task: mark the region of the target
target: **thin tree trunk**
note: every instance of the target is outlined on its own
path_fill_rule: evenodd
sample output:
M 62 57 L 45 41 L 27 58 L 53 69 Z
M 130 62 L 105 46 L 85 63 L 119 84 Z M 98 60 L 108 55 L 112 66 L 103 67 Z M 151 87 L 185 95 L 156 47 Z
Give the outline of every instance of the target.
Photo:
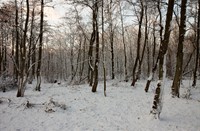
M 138 63 L 140 60 L 140 46 L 141 36 L 141 32 L 143 17 L 144 13 L 142 12 L 144 12 L 143 3 L 144 2 L 140 1 L 141 5 L 141 9 L 139 23 L 138 37 L 137 42 L 137 55 L 135 60 L 135 64 L 134 64 L 132 76 L 133 78 L 132 77 L 132 82 L 131 86 L 134 86 L 137 80 L 138 79 L 136 75 L 136 71 L 138 64 Z
M 27 70 L 31 65 L 32 64 L 34 64 L 36 63 L 33 63 L 33 60 L 32 63 L 31 63 L 31 59 L 33 54 L 33 39 L 34 41 L 33 37 L 33 33 L 34 23 L 35 12 L 35 8 L 34 6 L 31 14 L 32 14 L 31 24 L 30 35 L 29 47 L 28 60 L 28 66 Z M 31 85 L 33 78 L 33 74 L 32 73 L 30 75 L 29 82 Z
M 121 23 L 122 31 L 122 40 L 124 48 L 124 79 L 127 83 L 128 82 L 127 69 L 127 60 L 126 47 L 125 38 L 124 34 L 125 36 L 124 30 L 124 26 L 123 17 L 121 4 L 119 4 L 120 8 Z
M 15 26 L 16 24 L 15 28 L 16 32 L 16 37 L 15 50 L 16 50 L 15 53 L 15 64 L 16 62 L 15 67 L 15 79 L 18 79 L 19 69 L 18 71 L 19 65 L 19 38 L 20 40 L 19 36 L 18 25 L 19 27 L 18 20 L 18 9 L 17 0 L 15 0 L 15 9 L 16 7 L 15 14 L 16 12 L 15 16 L 16 14 L 15 18 L 16 16 L 15 21 Z
M 110 38 L 111 52 L 111 79 L 115 79 L 115 75 L 114 64 L 114 32 L 113 27 L 112 12 L 112 0 L 110 0 L 109 6 L 108 10 L 109 8 L 109 17 L 110 21 L 109 19 L 110 24 L 109 22 L 110 30 Z
M 155 72 L 157 68 L 159 58 L 159 54 L 156 61 L 154 60 L 155 58 L 156 48 L 156 44 L 155 29 L 155 24 L 154 26 L 154 31 L 153 29 L 154 34 L 153 32 L 154 36 L 154 40 L 153 55 L 153 62 L 152 71 L 147 81 L 145 88 L 145 92 L 148 92 L 149 88 L 150 85 L 152 80 L 153 80 Z M 163 35 L 162 37 L 163 32 L 162 19 L 162 15 L 160 7 L 160 3 L 163 2 L 158 0 L 157 3 L 157 8 L 159 13 L 160 21 L 159 19 L 160 23 L 160 32 L 159 30 L 160 37 L 160 43 L 162 43 L 162 39 Z
M 82 80 L 82 77 L 85 65 L 85 61 L 84 63 L 85 59 L 85 52 L 86 48 L 85 50 L 86 46 L 86 37 L 84 37 L 83 51 L 83 60 L 82 65 L 80 69 L 80 78 L 79 82 L 83 81 Z
M 148 24 L 147 9 L 147 5 L 145 5 L 145 35 L 144 46 L 143 47 L 141 59 L 140 58 L 139 64 L 137 76 L 137 77 L 135 78 L 140 79 L 141 71 L 142 64 L 143 60 L 146 47 L 148 43 L 148 32 L 147 28 Z
M 105 58 L 105 50 L 104 35 L 104 0 L 102 0 L 102 48 L 103 62 L 103 74 L 104 78 L 103 76 L 104 80 L 104 95 L 106 98 L 106 70 L 105 61 L 106 63 Z
M 74 72 L 75 74 L 74 67 L 74 49 L 73 51 L 74 45 L 74 34 L 72 34 L 72 37 L 70 39 L 70 50 L 71 48 L 70 52 L 70 56 L 71 70 L 71 83 L 73 81 L 74 77 Z
M 43 13 L 44 9 L 44 2 L 45 1 L 41 0 L 41 14 L 40 18 L 41 16 L 40 21 L 40 32 L 39 36 L 40 34 L 39 41 L 39 53 L 38 56 L 39 54 L 38 59 L 37 73 L 36 71 L 37 75 L 36 73 L 37 77 L 37 80 L 36 91 L 40 91 L 41 89 L 41 68 L 42 54 L 43 39 L 43 23 L 44 11 Z

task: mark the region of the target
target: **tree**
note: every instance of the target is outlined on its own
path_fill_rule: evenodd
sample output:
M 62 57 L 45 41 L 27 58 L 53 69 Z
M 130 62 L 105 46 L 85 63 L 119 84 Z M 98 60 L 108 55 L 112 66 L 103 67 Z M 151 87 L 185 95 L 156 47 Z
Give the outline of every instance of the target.
M 199 50 L 200 47 L 199 46 L 200 32 L 200 0 L 198 0 L 198 7 L 199 5 L 198 14 L 198 18 L 197 27 L 197 31 L 196 46 L 196 55 L 195 66 L 193 74 L 193 82 L 192 86 L 195 87 L 196 86 L 197 76 L 197 70 L 199 65 L 197 64 L 200 63 L 199 60 L 200 62 L 199 58 L 200 60 L 199 55 L 200 55 Z
M 131 86 L 134 86 L 138 78 L 138 73 L 137 75 L 136 70 L 138 66 L 138 62 L 140 62 L 140 49 L 141 35 L 142 21 L 143 21 L 144 9 L 143 2 L 144 1 L 140 0 L 141 8 L 139 22 L 138 36 L 137 41 L 137 55 L 135 61 L 135 63 L 133 69 L 132 77 L 133 77 Z
M 15 10 L 16 8 L 15 13 L 16 17 L 15 18 L 15 24 L 16 26 L 15 27 L 16 31 L 15 29 L 16 34 L 16 38 L 15 41 L 16 39 L 15 47 L 15 51 L 16 49 L 15 54 L 15 64 L 16 62 L 15 69 L 15 78 L 18 79 L 18 77 L 19 71 L 18 73 L 19 69 L 18 71 L 19 63 L 19 43 L 20 37 L 19 39 L 19 34 L 18 27 L 19 29 L 18 25 L 19 27 L 18 21 L 19 17 L 18 19 L 18 11 L 19 13 L 18 9 L 17 0 L 15 0 Z
M 166 18 L 165 30 L 164 39 L 162 40 L 158 56 L 159 62 L 159 79 L 155 93 L 151 113 L 155 115 L 156 116 L 157 114 L 159 118 L 162 108 L 162 98 L 163 88 L 164 84 L 163 83 L 165 75 L 164 74 L 164 69 L 166 69 L 165 65 L 164 64 L 164 58 L 166 57 L 166 53 L 168 48 L 169 39 L 171 31 L 170 29 L 173 12 L 174 2 L 174 0 L 169 0 L 168 3 L 167 13 Z
M 124 49 L 124 79 L 127 83 L 128 82 L 127 69 L 127 58 L 126 47 L 125 39 L 125 35 L 124 31 L 125 33 L 124 28 L 124 24 L 123 20 L 124 22 L 122 11 L 121 3 L 119 0 L 119 5 L 120 15 L 121 21 L 122 35 L 122 41 Z
M 98 25 L 99 27 L 98 22 L 98 8 L 99 10 L 98 4 L 98 0 L 95 0 L 94 7 L 94 13 L 95 17 L 92 18 L 94 18 L 95 26 L 95 33 L 94 31 L 96 38 L 95 36 L 96 48 L 96 53 L 95 51 L 96 55 L 95 57 L 94 72 L 94 82 L 92 88 L 92 92 L 96 92 L 97 87 L 98 83 L 98 74 L 99 58 L 99 29 Z
M 41 0 L 41 8 L 40 23 L 40 27 L 39 42 L 39 50 L 38 63 L 36 75 L 37 75 L 37 80 L 36 91 L 40 91 L 41 89 L 41 65 L 42 61 L 41 63 L 42 59 L 42 53 L 43 39 L 43 21 L 44 17 L 43 19 L 44 15 L 44 2 L 45 1 Z
M 105 61 L 106 63 L 105 58 L 105 50 L 104 35 L 104 0 L 102 0 L 102 47 L 103 61 L 103 74 L 104 78 L 103 76 L 104 80 L 104 96 L 106 96 L 106 70 Z
M 183 46 L 184 38 L 186 30 L 185 31 L 186 24 L 185 26 L 186 18 L 186 8 L 187 0 L 182 0 L 181 7 L 181 17 L 179 31 L 179 39 L 178 48 L 176 60 L 177 60 L 176 63 L 176 70 L 172 86 L 172 96 L 180 97 L 179 96 L 180 83 L 182 78 L 182 73 L 183 57 Z
M 158 57 L 156 61 L 156 63 L 154 59 L 155 59 L 156 49 L 156 43 L 155 30 L 156 26 L 155 28 L 155 21 L 153 24 L 153 33 L 154 37 L 153 52 L 153 62 L 152 71 L 147 81 L 145 88 L 145 92 L 148 92 L 150 84 L 153 79 L 155 72 L 157 68 L 159 57 L 158 55 Z M 160 7 L 160 5 L 162 1 L 157 1 L 157 7 L 159 14 L 160 19 L 159 20 L 159 24 L 160 28 L 159 32 L 160 38 L 160 43 L 162 43 L 162 39 L 163 35 L 162 37 L 163 32 L 162 19 L 162 15 Z
M 29 15 L 29 0 L 26 0 L 26 5 L 27 9 L 26 16 L 25 26 L 23 38 L 22 44 L 20 46 L 20 57 L 19 72 L 19 79 L 18 83 L 19 81 L 18 88 L 17 97 L 22 97 L 24 96 L 26 81 L 27 83 L 27 76 L 28 78 L 27 74 L 25 66 L 26 68 L 26 51 L 27 53 L 26 48 L 27 33 L 28 29 Z
M 109 27 L 110 29 L 109 34 L 110 32 L 109 37 L 111 49 L 111 78 L 114 79 L 115 79 L 115 70 L 114 65 L 115 67 L 114 56 L 114 44 L 113 46 L 114 42 L 114 36 L 113 21 L 112 12 L 113 2 L 114 1 L 110 0 L 109 7 L 108 6 L 109 20 Z

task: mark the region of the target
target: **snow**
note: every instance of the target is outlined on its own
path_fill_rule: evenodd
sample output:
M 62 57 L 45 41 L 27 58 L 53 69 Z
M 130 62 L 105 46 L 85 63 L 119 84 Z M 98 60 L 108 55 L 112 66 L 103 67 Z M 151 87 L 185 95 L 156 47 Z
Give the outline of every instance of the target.
M 152 82 L 149 92 L 145 93 L 144 89 L 146 81 L 141 80 L 137 82 L 135 87 L 130 86 L 131 83 L 121 82 L 117 80 L 107 82 L 107 97 L 104 97 L 103 92 L 103 82 L 100 82 L 96 93 L 91 93 L 91 88 L 87 84 L 83 85 L 67 85 L 65 82 L 59 85 L 55 83 L 55 84 L 42 83 L 42 88 L 40 93 L 33 90 L 36 83 L 27 86 L 25 94 L 25 97 L 19 98 L 16 97 L 16 91 L 14 90 L 6 92 L 7 93 L 0 92 L 0 131 L 14 131 L 12 130 L 21 131 L 57 131 L 55 130 L 64 131 L 117 131 L 115 130 L 124 131 L 166 131 L 170 130 L 179 131 L 195 131 L 200 130 L 200 89 L 191 89 L 191 99 L 179 98 L 171 98 L 170 89 L 172 81 L 170 80 L 166 80 L 165 85 L 165 90 L 163 102 L 163 108 L 161 114 L 160 119 L 155 119 L 151 117 L 150 112 L 153 103 L 154 91 L 156 87 L 156 82 Z M 185 80 L 181 89 L 181 95 L 184 95 L 189 82 L 189 80 Z M 30 107 L 26 107 L 28 100 L 31 106 Z M 46 110 L 51 108 L 51 112 Z M 61 107 L 65 105 L 65 109 Z M 197 83 L 199 88 L 200 83 Z

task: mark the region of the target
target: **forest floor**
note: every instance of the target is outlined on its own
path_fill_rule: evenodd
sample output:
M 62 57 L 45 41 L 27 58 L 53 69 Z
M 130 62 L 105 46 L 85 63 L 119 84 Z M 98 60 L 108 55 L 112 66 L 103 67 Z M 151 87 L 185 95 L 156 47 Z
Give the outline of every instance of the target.
M 170 92 L 171 80 L 168 80 L 165 85 L 163 100 L 163 107 L 160 119 L 155 119 L 150 113 L 153 101 L 154 93 L 156 86 L 156 82 L 152 83 L 148 93 L 145 93 L 144 89 L 146 82 L 142 80 L 138 82 L 135 87 L 131 87 L 129 82 L 126 83 L 115 80 L 107 82 L 107 97 L 104 97 L 103 90 L 103 84 L 101 81 L 95 94 L 91 92 L 91 88 L 87 84 L 81 85 L 68 85 L 62 82 L 59 86 L 57 83 L 53 84 L 43 83 L 42 86 L 41 92 L 34 91 L 35 84 L 27 85 L 25 97 L 19 98 L 16 97 L 16 90 L 12 90 L 4 93 L 0 91 L 0 131 L 118 131 L 173 131 L 200 131 L 200 84 L 198 81 L 197 89 L 191 89 L 191 94 L 189 99 L 184 98 L 188 88 L 192 81 L 184 80 L 181 89 L 181 98 L 172 98 Z

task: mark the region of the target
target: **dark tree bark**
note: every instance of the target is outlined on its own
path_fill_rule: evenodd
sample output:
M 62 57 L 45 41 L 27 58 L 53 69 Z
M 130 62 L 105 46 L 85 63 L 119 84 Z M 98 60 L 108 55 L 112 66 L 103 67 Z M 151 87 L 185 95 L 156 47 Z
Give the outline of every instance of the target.
M 70 39 L 70 48 L 71 46 L 70 51 L 70 57 L 71 71 L 71 83 L 73 80 L 75 75 L 73 74 L 75 74 L 74 65 L 74 48 L 73 50 L 74 46 L 74 38 L 75 40 L 74 36 L 75 37 L 73 33 L 72 32 Z
M 144 6 L 145 14 L 145 39 L 144 37 L 145 41 L 144 39 L 144 44 L 142 52 L 142 55 L 140 59 L 139 64 L 137 76 L 136 78 L 140 79 L 141 72 L 142 62 L 143 64 L 144 55 L 146 48 L 146 47 L 148 43 L 148 24 L 147 9 L 147 5 Z
M 112 0 L 110 0 L 109 6 L 108 11 L 109 9 L 109 24 L 110 28 L 109 26 L 110 30 L 110 37 L 109 35 L 110 39 L 111 51 L 111 79 L 115 79 L 115 70 L 114 65 L 115 67 L 114 58 L 114 44 L 113 46 L 114 42 L 114 31 L 113 27 L 112 12 L 112 2 L 113 4 Z
M 19 79 L 18 83 L 19 81 L 18 88 L 17 97 L 22 97 L 24 96 L 25 88 L 27 77 L 26 66 L 26 47 L 27 33 L 28 29 L 29 15 L 29 0 L 26 0 L 27 9 L 26 16 L 25 27 L 24 32 L 23 39 L 22 43 L 20 47 L 20 58 L 19 73 Z
M 18 71 L 19 65 L 19 41 L 20 37 L 19 39 L 19 34 L 18 27 L 19 29 L 18 18 L 19 20 L 18 15 L 18 11 L 19 13 L 18 9 L 17 0 L 15 0 L 15 10 L 16 8 L 15 12 L 15 16 L 16 14 L 15 19 L 15 25 L 16 37 L 15 50 L 16 50 L 15 53 L 15 79 L 18 79 L 19 69 Z
M 102 0 L 102 13 L 101 11 L 102 15 L 102 47 L 103 61 L 103 71 L 104 85 L 104 95 L 106 98 L 106 68 L 105 63 L 106 65 L 105 60 L 105 49 L 104 34 L 104 0 Z
M 94 68 L 94 82 L 92 88 L 92 92 L 96 92 L 97 87 L 98 83 L 98 73 L 99 59 L 99 36 L 98 21 L 98 0 L 95 0 L 94 8 L 94 12 L 96 17 L 95 18 L 95 34 L 96 38 L 95 36 L 96 40 L 95 38 L 96 44 L 96 53 L 95 51 L 96 55 Z
M 175 97 L 179 97 L 180 82 L 181 82 L 182 77 L 182 73 L 183 57 L 183 47 L 184 37 L 186 30 L 185 31 L 186 24 L 185 26 L 186 20 L 186 8 L 187 0 L 182 0 L 181 5 L 181 18 L 179 30 L 179 37 L 178 50 L 176 60 L 177 60 L 176 63 L 176 69 L 174 78 L 172 86 L 172 96 Z
M 95 9 L 91 10 L 93 11 L 93 17 L 92 21 L 93 25 L 93 31 L 91 35 L 89 48 L 88 55 L 88 66 L 89 64 L 88 73 L 88 81 L 90 86 L 92 86 L 93 82 L 93 77 L 94 71 L 93 67 L 94 69 L 93 64 L 93 57 L 92 59 L 93 53 L 93 47 L 95 40 L 96 37 L 95 34 L 96 36 L 95 31 L 96 33 L 95 26 L 95 21 L 96 17 L 97 17 L 95 13 Z
M 39 41 L 39 50 L 38 54 L 39 52 L 38 56 L 39 54 L 38 59 L 38 63 L 36 75 L 37 75 L 37 80 L 36 91 L 40 91 L 41 89 L 41 68 L 42 54 L 43 39 L 43 24 L 44 10 L 44 2 L 45 1 L 41 0 L 41 14 L 40 18 L 41 16 L 40 21 L 40 32 L 39 36 L 40 34 Z
M 197 73 L 198 65 L 200 69 L 200 66 L 197 64 L 200 63 L 199 60 L 200 62 L 200 58 L 199 54 L 200 56 L 199 49 L 200 47 L 199 46 L 200 32 L 200 0 L 198 0 L 198 7 L 199 5 L 198 14 L 198 19 L 197 28 L 197 32 L 196 47 L 196 55 L 195 66 L 193 76 L 193 82 L 192 86 L 195 87 L 196 85 L 197 77 Z
M 144 12 L 144 8 L 142 0 L 140 1 L 141 5 L 141 9 L 139 23 L 138 37 L 137 40 L 137 55 L 135 61 L 135 63 L 133 69 L 132 75 L 133 79 L 132 77 L 132 82 L 131 86 L 134 86 L 138 78 L 137 77 L 136 69 L 137 69 L 138 64 L 140 60 L 140 47 L 141 35 L 141 31 L 143 18 Z
M 158 118 L 160 114 L 162 109 L 162 96 L 161 92 L 164 90 L 160 87 L 164 86 L 162 85 L 163 80 L 164 70 L 163 66 L 164 64 L 164 58 L 166 54 L 168 47 L 169 39 L 171 31 L 170 28 L 170 24 L 172 19 L 174 3 L 174 0 L 169 0 L 168 2 L 168 6 L 166 19 L 165 30 L 164 39 L 162 40 L 160 48 L 158 57 L 159 61 L 159 80 L 156 90 L 153 102 L 152 110 L 151 113 L 155 115 L 158 115 Z

